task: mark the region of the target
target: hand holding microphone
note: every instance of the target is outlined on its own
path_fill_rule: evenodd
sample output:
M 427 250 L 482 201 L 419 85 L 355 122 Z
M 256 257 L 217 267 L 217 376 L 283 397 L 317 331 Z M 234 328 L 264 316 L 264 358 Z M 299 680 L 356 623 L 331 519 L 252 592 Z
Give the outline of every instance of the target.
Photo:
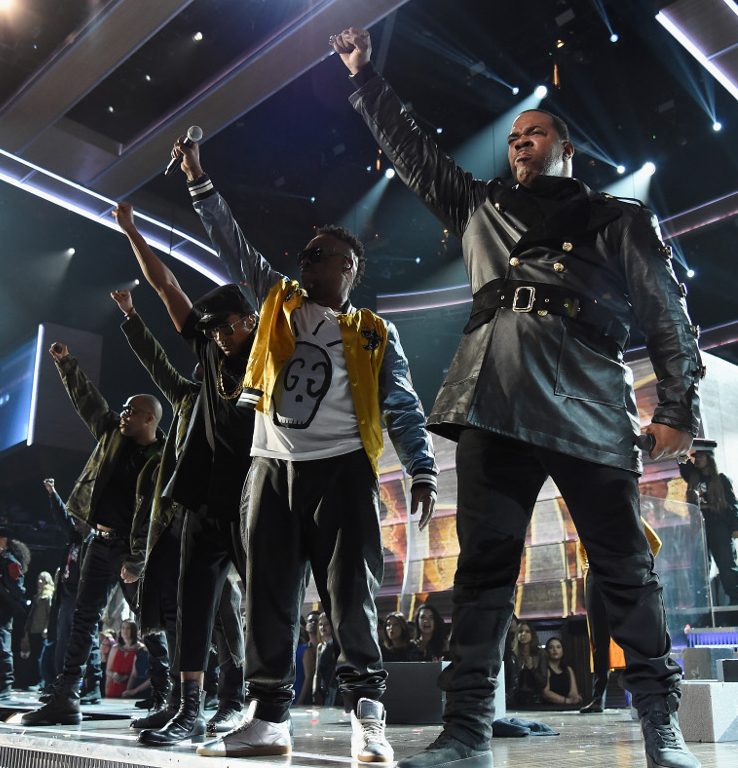
M 184 155 L 183 147 L 193 147 L 203 139 L 203 132 L 201 126 L 193 125 L 187 131 L 186 137 L 178 139 L 172 151 L 170 160 L 164 172 L 164 176 L 168 176 L 174 171 Z M 199 165 L 199 157 L 196 164 Z M 189 178 L 190 173 L 187 172 Z

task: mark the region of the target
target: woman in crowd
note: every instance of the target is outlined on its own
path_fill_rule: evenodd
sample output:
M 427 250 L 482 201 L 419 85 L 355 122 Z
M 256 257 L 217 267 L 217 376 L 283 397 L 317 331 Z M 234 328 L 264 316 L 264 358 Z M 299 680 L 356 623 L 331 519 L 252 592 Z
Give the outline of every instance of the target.
M 41 656 L 48 627 L 54 591 L 54 583 L 51 574 L 45 570 L 38 574 L 36 593 L 32 600 L 31 607 L 25 623 L 25 629 L 20 648 L 23 655 L 28 657 L 32 663 L 32 676 L 29 680 L 29 685 L 35 685 L 41 682 Z
M 541 693 L 546 684 L 547 677 L 546 658 L 540 647 L 537 635 L 534 629 L 527 623 L 520 623 L 512 643 L 512 653 L 511 658 L 516 667 L 517 675 L 517 695 L 513 704 L 517 707 L 535 707 L 541 703 Z
M 325 613 L 321 613 L 318 622 L 318 630 L 320 641 L 317 650 L 317 657 L 313 691 L 313 703 L 319 705 L 328 707 L 336 705 L 337 688 L 336 673 L 336 656 L 335 649 L 330 621 Z
M 417 633 L 416 645 L 420 652 L 422 661 L 437 661 L 443 659 L 448 650 L 448 634 L 446 625 L 441 615 L 436 608 L 428 604 L 421 604 L 416 610 L 414 619 Z
M 407 620 L 401 612 L 393 612 L 388 615 L 384 622 L 384 630 L 382 644 L 382 654 L 384 662 L 405 662 L 422 660 L 422 654 L 418 646 L 412 642 L 410 628 Z
M 302 684 L 299 691 L 295 687 L 295 705 L 309 705 L 313 703 L 313 682 L 315 677 L 317 658 L 317 651 L 319 643 L 318 627 L 320 615 L 320 611 L 312 611 L 306 616 L 305 629 L 307 640 L 302 646 L 298 647 L 295 664 L 299 663 L 302 674 Z
M 547 703 L 566 706 L 580 705 L 582 698 L 578 691 L 574 673 L 572 668 L 564 663 L 564 653 L 562 641 L 557 637 L 552 637 L 546 642 L 545 651 L 547 662 L 547 677 L 545 686 L 542 692 L 543 700 Z
M 133 621 L 123 621 L 117 642 L 111 649 L 107 661 L 106 671 L 105 696 L 111 698 L 120 698 L 127 689 L 134 666 L 138 652 L 142 645 L 138 640 L 137 627 Z

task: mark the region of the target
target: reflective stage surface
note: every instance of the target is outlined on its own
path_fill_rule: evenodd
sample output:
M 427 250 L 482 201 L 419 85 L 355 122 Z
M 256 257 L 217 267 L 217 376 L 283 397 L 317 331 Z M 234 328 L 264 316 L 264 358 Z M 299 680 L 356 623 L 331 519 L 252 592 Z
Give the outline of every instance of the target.
M 3 703 L 5 724 L 0 724 L 0 767 L 5 768 L 130 768 L 145 766 L 188 768 L 192 766 L 222 768 L 247 765 L 243 758 L 209 758 L 196 756 L 191 744 L 160 750 L 140 747 L 136 741 L 136 733 L 128 730 L 126 716 L 132 711 L 128 703 L 106 701 L 97 706 L 83 708 L 87 715 L 106 719 L 87 719 L 79 726 L 24 729 L 11 721 L 19 721 L 20 714 L 10 715 L 14 706 L 30 708 L 33 699 L 28 697 Z M 548 768 L 639 768 L 645 765 L 638 724 L 632 720 L 628 710 L 608 710 L 604 714 L 587 716 L 572 712 L 528 712 L 507 714 L 545 723 L 561 734 L 557 736 L 494 739 L 493 748 L 496 768 L 509 768 L 532 765 Z M 290 758 L 253 758 L 248 761 L 256 765 L 304 768 L 349 764 L 350 723 L 348 716 L 338 709 L 293 709 L 294 751 Z M 388 726 L 388 734 L 398 759 L 414 753 L 432 741 L 440 730 L 439 726 L 395 726 Z M 738 765 L 738 743 L 720 744 L 690 744 L 705 768 L 732 768 Z

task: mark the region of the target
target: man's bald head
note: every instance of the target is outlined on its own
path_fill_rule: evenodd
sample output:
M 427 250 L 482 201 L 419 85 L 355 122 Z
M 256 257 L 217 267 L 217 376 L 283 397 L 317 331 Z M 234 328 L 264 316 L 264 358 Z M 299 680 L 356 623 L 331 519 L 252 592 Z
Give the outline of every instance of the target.
M 138 394 L 128 398 L 121 411 L 120 424 L 120 430 L 122 434 L 133 439 L 140 444 L 148 444 L 156 440 L 156 431 L 163 414 L 163 409 L 159 400 L 151 394 Z

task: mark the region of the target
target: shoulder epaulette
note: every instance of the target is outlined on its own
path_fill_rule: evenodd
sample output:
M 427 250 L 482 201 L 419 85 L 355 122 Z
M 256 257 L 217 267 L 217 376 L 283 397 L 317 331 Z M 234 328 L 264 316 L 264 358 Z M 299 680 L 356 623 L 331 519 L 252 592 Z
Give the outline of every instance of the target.
M 615 196 L 609 193 L 601 192 L 600 194 L 607 199 L 614 199 L 622 202 L 634 204 L 638 206 L 643 209 L 647 207 L 645 203 L 639 199 L 627 197 L 619 196 Z

